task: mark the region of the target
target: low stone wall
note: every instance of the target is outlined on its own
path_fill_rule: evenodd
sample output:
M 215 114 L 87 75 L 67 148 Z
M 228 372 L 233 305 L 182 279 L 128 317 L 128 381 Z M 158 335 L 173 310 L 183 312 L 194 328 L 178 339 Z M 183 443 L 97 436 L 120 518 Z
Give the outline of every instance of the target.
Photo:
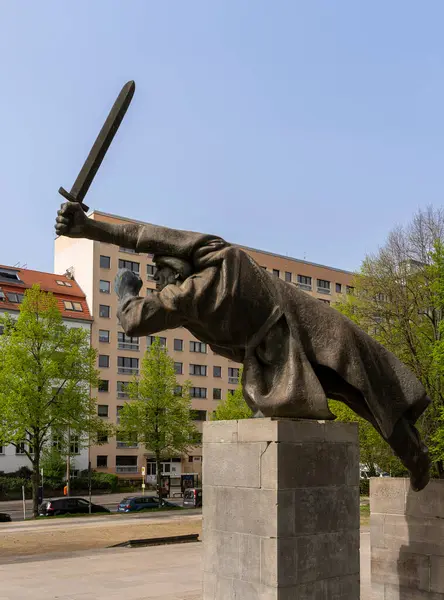
M 432 480 L 424 490 L 418 493 L 411 490 L 409 480 L 402 478 L 373 478 L 370 484 L 372 600 L 444 600 L 444 480 Z

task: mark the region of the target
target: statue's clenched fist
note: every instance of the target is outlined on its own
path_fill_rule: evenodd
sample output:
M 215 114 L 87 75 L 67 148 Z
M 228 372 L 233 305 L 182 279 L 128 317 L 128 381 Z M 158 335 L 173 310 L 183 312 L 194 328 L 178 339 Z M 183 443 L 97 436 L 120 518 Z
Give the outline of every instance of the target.
M 55 230 L 57 235 L 62 235 L 74 238 L 79 238 L 86 237 L 89 219 L 78 202 L 67 202 L 62 204 L 56 219 Z
M 133 297 L 138 295 L 141 288 L 143 284 L 141 279 L 133 272 L 127 269 L 119 269 L 115 279 L 114 286 L 116 292 L 119 299 L 120 300 L 128 296 Z

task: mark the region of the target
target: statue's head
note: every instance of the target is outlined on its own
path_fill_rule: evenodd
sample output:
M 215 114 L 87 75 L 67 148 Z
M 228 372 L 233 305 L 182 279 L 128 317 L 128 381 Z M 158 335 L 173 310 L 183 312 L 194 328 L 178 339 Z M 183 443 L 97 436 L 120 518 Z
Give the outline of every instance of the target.
M 171 284 L 176 285 L 180 285 L 186 278 L 190 276 L 192 272 L 192 268 L 189 262 L 179 258 L 164 256 L 155 256 L 153 260 L 156 266 L 156 271 L 154 277 L 157 286 L 157 290 L 160 291 L 166 286 Z

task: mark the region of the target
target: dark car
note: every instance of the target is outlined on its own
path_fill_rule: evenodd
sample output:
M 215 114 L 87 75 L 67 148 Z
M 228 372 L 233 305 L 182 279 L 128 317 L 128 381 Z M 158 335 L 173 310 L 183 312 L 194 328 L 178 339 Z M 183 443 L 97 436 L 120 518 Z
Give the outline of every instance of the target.
M 68 514 L 89 514 L 90 510 L 90 502 L 82 498 L 72 497 L 64 497 L 62 498 L 57 498 L 48 500 L 42 503 L 39 508 L 39 516 L 48 516 Z M 102 506 L 91 503 L 91 513 L 110 513 L 110 510 Z
M 11 516 L 9 514 L 5 513 L 0 513 L 0 522 L 11 522 Z
M 117 512 L 133 512 L 140 511 L 148 509 L 159 508 L 159 496 L 148 496 L 137 496 L 127 497 L 122 500 L 118 505 Z M 163 500 L 163 506 L 168 507 L 174 507 L 175 505 L 167 501 Z
M 190 508 L 202 507 L 202 501 L 203 497 L 201 488 L 189 488 L 184 491 L 183 502 L 183 507 L 192 507 Z

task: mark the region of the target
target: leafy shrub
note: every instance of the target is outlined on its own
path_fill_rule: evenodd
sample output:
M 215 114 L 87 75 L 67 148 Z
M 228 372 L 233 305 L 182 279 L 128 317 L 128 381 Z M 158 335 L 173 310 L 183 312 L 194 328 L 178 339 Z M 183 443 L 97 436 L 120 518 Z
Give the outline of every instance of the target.
M 361 478 L 360 481 L 360 495 L 363 496 L 369 496 L 369 488 L 370 480 Z

